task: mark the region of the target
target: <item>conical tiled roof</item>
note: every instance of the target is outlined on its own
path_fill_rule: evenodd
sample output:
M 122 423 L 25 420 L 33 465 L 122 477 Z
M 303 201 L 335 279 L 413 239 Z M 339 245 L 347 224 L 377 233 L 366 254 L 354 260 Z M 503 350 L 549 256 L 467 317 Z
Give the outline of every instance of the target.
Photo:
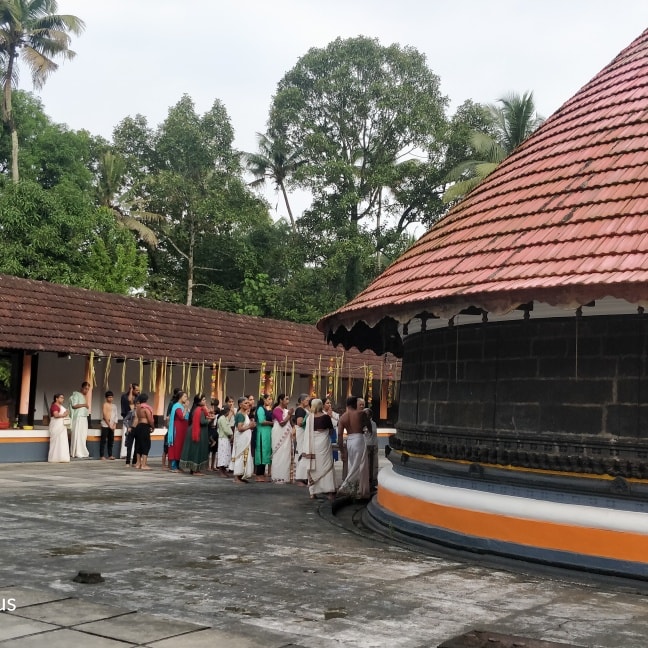
M 317 324 L 334 341 L 358 346 L 359 338 L 379 323 L 392 322 L 387 331 L 393 333 L 396 322 L 404 323 L 419 314 L 447 318 L 471 308 L 501 314 L 535 300 L 559 307 L 575 307 L 605 297 L 623 298 L 634 304 L 648 303 L 648 29 L 555 113 L 485 181 L 352 301 Z M 358 333 L 353 340 L 339 332 L 355 327 Z M 370 342 L 360 346 L 372 346 L 379 352 L 387 348 Z

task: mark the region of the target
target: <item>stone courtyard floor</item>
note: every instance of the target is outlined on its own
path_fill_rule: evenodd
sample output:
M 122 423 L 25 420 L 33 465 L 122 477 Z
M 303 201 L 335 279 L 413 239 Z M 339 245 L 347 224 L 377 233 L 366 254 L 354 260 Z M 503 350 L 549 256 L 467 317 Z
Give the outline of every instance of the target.
M 0 464 L 0 490 L 3 506 L 0 534 L 0 617 L 0 648 L 140 646 L 193 648 L 366 647 L 432 648 L 470 630 L 484 630 L 580 646 L 642 648 L 648 646 L 648 586 L 629 582 L 599 582 L 566 572 L 542 574 L 529 570 L 482 564 L 467 556 L 451 556 L 396 544 L 352 522 L 361 518 L 359 507 L 348 507 L 334 518 L 329 502 L 310 502 L 304 488 L 266 484 L 235 485 L 230 479 L 171 474 L 160 469 L 159 459 L 148 473 L 125 468 L 122 461 L 77 460 L 68 465 L 30 464 Z M 105 581 L 98 584 L 80 584 L 71 580 L 81 570 L 101 573 Z

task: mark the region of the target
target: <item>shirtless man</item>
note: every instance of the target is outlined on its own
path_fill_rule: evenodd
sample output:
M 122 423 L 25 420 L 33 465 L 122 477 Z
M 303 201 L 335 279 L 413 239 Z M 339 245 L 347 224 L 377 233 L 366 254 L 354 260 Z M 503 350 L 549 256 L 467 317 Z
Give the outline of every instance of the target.
M 348 468 L 347 475 L 337 493 L 350 495 L 357 499 L 364 499 L 369 497 L 369 478 L 366 443 L 363 428 L 367 425 L 364 411 L 358 408 L 358 398 L 352 396 L 347 399 L 347 407 L 345 413 L 340 416 L 338 427 L 338 443 L 343 461 L 347 460 Z

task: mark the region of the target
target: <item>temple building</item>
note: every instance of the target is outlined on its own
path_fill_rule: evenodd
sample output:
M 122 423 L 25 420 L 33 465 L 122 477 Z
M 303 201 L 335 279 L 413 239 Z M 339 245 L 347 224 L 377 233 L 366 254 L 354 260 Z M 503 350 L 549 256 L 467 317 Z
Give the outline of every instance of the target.
M 396 354 L 403 360 L 397 433 L 390 439 L 390 466 L 380 472 L 378 495 L 368 507 L 371 524 L 395 534 L 465 549 L 562 566 L 642 578 L 648 577 L 648 84 L 648 34 L 647 30 L 559 109 L 494 172 L 350 303 L 321 320 L 317 326 L 333 344 Z

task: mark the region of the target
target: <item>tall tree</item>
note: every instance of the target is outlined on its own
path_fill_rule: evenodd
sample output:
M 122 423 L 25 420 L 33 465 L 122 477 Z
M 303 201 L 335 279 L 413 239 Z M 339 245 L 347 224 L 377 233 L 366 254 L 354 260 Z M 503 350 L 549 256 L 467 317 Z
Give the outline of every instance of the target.
M 1 78 L 3 86 L 2 113 L 3 120 L 11 134 L 12 148 L 12 178 L 14 182 L 19 182 L 18 155 L 18 136 L 12 108 L 12 89 L 18 78 L 18 62 L 19 56 L 30 70 L 34 87 L 41 88 L 50 74 L 58 68 L 55 58 L 71 59 L 76 55 L 69 47 L 71 40 L 69 33 L 77 35 L 81 33 L 85 26 L 82 20 L 75 16 L 57 14 L 58 6 L 56 0 L 0 0 L 0 50 Z
M 149 129 L 145 119 L 140 117 L 125 119 L 115 131 L 114 141 L 115 149 L 124 159 L 129 199 L 137 201 L 138 210 L 161 215 L 161 222 L 150 222 L 159 239 L 157 249 L 148 251 L 152 271 L 147 289 L 150 295 L 167 300 L 212 305 L 223 299 L 234 311 L 237 307 L 225 292 L 241 287 L 245 275 L 237 270 L 245 265 L 252 269 L 253 264 L 249 260 L 249 247 L 239 245 L 251 225 L 267 226 L 271 223 L 266 205 L 247 188 L 241 176 L 239 155 L 232 147 L 234 133 L 225 107 L 217 99 L 206 113 L 198 114 L 191 98 L 185 94 L 169 111 L 166 120 L 155 129 Z M 219 284 L 223 290 L 212 290 L 213 284 Z M 200 293 L 210 295 L 204 300 Z
M 521 95 L 511 93 L 499 99 L 500 106 L 494 105 L 488 106 L 488 116 L 489 122 L 482 127 L 471 132 L 470 137 L 470 150 L 465 159 L 458 163 L 449 173 L 447 179 L 453 183 L 444 194 L 443 199 L 446 203 L 460 200 L 477 186 L 510 154 L 541 125 L 545 119 L 537 114 L 532 92 L 526 92 Z
M 250 186 L 259 186 L 264 184 L 267 178 L 273 182 L 277 190 L 281 191 L 288 214 L 292 230 L 295 231 L 296 225 L 287 192 L 287 182 L 295 173 L 298 168 L 305 162 L 299 150 L 291 148 L 285 136 L 257 133 L 258 141 L 258 153 L 245 153 L 245 158 L 249 171 L 254 175 L 255 179 Z
M 329 220 L 331 233 L 343 229 L 345 237 L 359 237 L 366 222 L 373 223 L 372 230 L 385 228 L 375 226 L 379 215 L 397 212 L 402 206 L 395 203 L 390 187 L 396 182 L 396 176 L 408 167 L 398 167 L 398 163 L 435 146 L 444 133 L 446 98 L 440 94 L 438 77 L 427 67 L 424 55 L 412 48 L 395 45 L 383 48 L 376 39 L 359 37 L 345 40 L 338 38 L 323 49 L 313 48 L 281 80 L 271 108 L 270 127 L 272 132 L 284 133 L 291 146 L 301 151 L 306 161 L 295 173 L 296 180 L 314 194 L 315 221 Z M 352 297 L 365 281 L 360 270 L 362 264 L 357 256 L 361 246 L 350 244 L 345 274 L 346 296 Z

